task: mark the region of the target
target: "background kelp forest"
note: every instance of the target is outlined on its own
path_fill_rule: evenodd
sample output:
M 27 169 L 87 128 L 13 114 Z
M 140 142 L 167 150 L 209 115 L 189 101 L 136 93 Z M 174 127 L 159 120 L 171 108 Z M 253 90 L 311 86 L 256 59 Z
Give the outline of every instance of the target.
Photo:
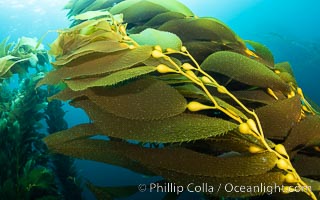
M 199 18 L 188 8 L 177 1 L 139 0 L 114 0 L 90 1 L 72 0 L 64 7 L 69 10 L 68 16 L 72 22 L 71 27 L 58 31 L 59 36 L 51 45 L 48 53 L 40 42 L 30 38 L 22 37 L 13 44 L 6 39 L 0 44 L 0 76 L 1 80 L 0 107 L 0 135 L 1 139 L 0 166 L 0 195 L 5 199 L 81 199 L 81 191 L 88 187 L 97 199 L 131 198 L 139 193 L 137 185 L 95 185 L 80 177 L 74 165 L 74 158 L 96 161 L 122 167 L 154 179 L 161 186 L 169 182 L 185 186 L 191 183 L 198 185 L 207 184 L 216 187 L 230 183 L 236 185 L 248 187 L 262 184 L 266 186 L 283 185 L 283 191 L 267 195 L 260 191 L 237 193 L 223 191 L 198 194 L 198 199 L 318 199 L 320 189 L 320 133 L 319 107 L 305 96 L 295 79 L 289 62 L 274 63 L 274 57 L 268 48 L 258 42 L 242 39 L 221 21 L 210 17 Z M 90 118 L 90 122 L 68 128 L 62 107 L 62 101 L 85 111 Z M 182 199 L 189 194 L 165 193 L 162 199 Z M 302 192 L 292 192 L 292 188 L 297 186 L 306 189 Z M 13 86 L 13 80 L 18 80 L 18 85 Z

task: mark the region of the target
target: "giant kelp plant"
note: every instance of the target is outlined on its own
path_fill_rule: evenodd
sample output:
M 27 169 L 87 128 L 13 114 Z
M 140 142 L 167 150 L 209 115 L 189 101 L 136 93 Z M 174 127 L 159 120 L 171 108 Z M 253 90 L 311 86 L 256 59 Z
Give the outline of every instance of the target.
M 55 69 L 37 84 L 61 85 L 66 88 L 50 99 L 71 100 L 71 105 L 84 109 L 92 120 L 92 123 L 78 125 L 68 130 L 60 131 L 45 138 L 45 142 L 52 151 L 84 159 L 94 160 L 124 167 L 139 173 L 163 177 L 163 181 L 173 182 L 178 185 L 186 185 L 191 182 L 199 185 L 206 183 L 217 188 L 230 184 L 241 186 L 247 189 L 240 193 L 221 190 L 212 192 L 204 191 L 206 198 L 223 197 L 260 197 L 267 191 L 259 190 L 251 190 L 253 186 L 261 185 L 272 187 L 275 191 L 267 198 L 318 199 L 320 187 L 319 177 L 319 131 L 320 119 L 317 111 L 305 97 L 295 80 L 290 64 L 286 62 L 275 64 L 272 53 L 262 44 L 252 41 L 245 41 L 219 20 L 210 17 L 200 18 L 178 1 L 142 0 L 106 1 L 82 1 L 72 0 L 67 6 L 75 20 L 71 28 L 59 32 L 59 37 L 51 46 L 51 51 L 56 60 L 52 63 Z M 89 184 L 89 188 L 96 193 L 99 199 L 118 197 L 136 192 L 133 187 L 113 188 L 102 188 Z M 95 135 L 107 135 L 111 140 L 91 139 Z M 300 193 L 293 191 L 299 187 Z M 115 191 L 122 191 L 118 195 Z
M 73 180 L 65 180 L 71 176 L 75 177 L 77 172 L 73 167 L 73 159 L 63 156 L 53 156 L 49 155 L 46 147 L 42 140 L 44 136 L 42 129 L 43 127 L 43 121 L 45 118 L 49 128 L 49 133 L 65 129 L 67 124 L 63 120 L 64 112 L 60 112 L 61 102 L 57 101 L 47 102 L 48 91 L 41 88 L 35 89 L 36 85 L 46 71 L 49 60 L 49 56 L 43 46 L 36 40 L 32 38 L 21 37 L 16 44 L 12 43 L 8 44 L 8 38 L 2 41 L 0 45 L 0 89 L 1 93 L 0 98 L 0 149 L 0 193 L 1 199 L 46 199 L 50 200 L 59 199 L 81 199 L 81 191 L 79 186 L 75 184 Z M 64 192 L 67 188 L 73 191 Z
M 40 199 L 44 198 L 51 199 L 59 199 L 54 175 L 48 166 L 48 154 L 46 154 L 46 148 L 41 140 L 44 136 L 39 133 L 40 121 L 43 117 L 42 109 L 46 107 L 46 91 L 41 89 L 35 90 L 35 86 L 42 76 L 41 74 L 45 69 L 45 64 L 49 62 L 47 51 L 35 40 L 31 38 L 22 37 L 16 44 L 7 44 L 8 39 L 6 39 L 0 44 L 1 56 L 0 60 L 1 81 L 0 85 L 1 93 L 0 104 L 1 108 L 0 113 L 1 117 L 0 122 L 0 166 L 1 170 L 0 181 L 0 194 L 2 199 Z M 18 79 L 18 86 L 12 86 L 13 79 Z M 17 73 L 19 77 L 11 78 Z

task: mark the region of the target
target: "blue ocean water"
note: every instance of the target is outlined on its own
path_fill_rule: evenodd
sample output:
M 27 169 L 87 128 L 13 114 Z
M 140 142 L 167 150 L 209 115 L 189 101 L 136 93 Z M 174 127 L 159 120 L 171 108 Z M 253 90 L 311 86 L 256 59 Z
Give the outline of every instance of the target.
M 225 23 L 242 38 L 257 41 L 264 44 L 271 49 L 274 55 L 276 62 L 288 61 L 291 63 L 299 85 L 310 98 L 320 105 L 320 95 L 318 87 L 320 80 L 318 77 L 320 73 L 320 14 L 318 9 L 320 6 L 320 1 L 314 0 L 305 0 L 307 1 L 296 0 L 286 1 L 270 0 L 180 0 L 185 4 L 199 16 L 210 16 L 218 18 Z M 10 35 L 10 41 L 15 41 L 21 36 L 41 38 L 48 30 L 51 30 L 42 42 L 48 46 L 57 36 L 54 30 L 66 28 L 71 24 L 66 17 L 67 11 L 62 9 L 68 0 L 0 0 L 0 41 Z M 127 170 L 91 161 L 84 161 L 78 160 L 77 164 L 81 174 L 94 183 L 100 185 L 112 184 L 113 185 L 134 184 L 145 183 L 147 178 L 138 174 L 134 174 Z M 67 105 L 63 106 L 67 112 L 66 119 L 71 127 L 80 123 L 89 121 L 88 117 L 80 109 L 74 109 Z M 85 193 L 88 199 L 92 198 L 91 194 Z M 142 198 L 137 195 L 136 199 Z

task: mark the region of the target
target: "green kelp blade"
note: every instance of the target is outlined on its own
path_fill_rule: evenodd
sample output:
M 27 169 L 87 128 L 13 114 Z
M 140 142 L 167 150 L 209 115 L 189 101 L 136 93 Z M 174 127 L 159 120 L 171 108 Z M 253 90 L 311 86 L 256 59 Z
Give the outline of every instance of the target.
M 102 111 L 100 107 L 99 107 L 89 100 L 79 100 L 72 103 L 75 107 L 83 108 L 94 122 L 95 126 L 100 129 L 102 134 L 113 137 L 123 139 L 134 140 L 142 142 L 162 143 L 185 142 L 223 135 L 229 131 L 237 128 L 237 124 L 221 119 L 192 114 L 182 114 L 172 117 L 160 120 L 143 121 L 141 120 L 132 120 L 115 116 L 115 115 Z
M 39 167 L 34 167 L 31 169 L 27 171 L 26 170 L 20 178 L 19 176 L 19 183 L 20 187 L 25 188 L 30 187 L 30 185 L 34 184 L 34 187 L 37 187 L 37 189 L 42 190 L 40 189 L 47 190 L 49 189 L 47 188 L 52 188 L 55 183 L 54 182 L 55 177 L 52 171 L 42 166 L 37 166 Z
M 227 42 L 236 42 L 237 38 L 234 32 L 226 26 L 219 21 L 213 18 L 189 18 L 183 19 L 172 20 L 166 23 L 159 27 L 159 30 L 166 31 L 174 33 L 180 37 L 183 42 L 192 41 L 215 41 L 220 43 Z
M 289 62 L 283 62 L 275 64 L 275 67 L 273 67 L 281 72 L 286 72 L 290 74 L 294 77 L 294 74 L 291 66 Z
M 139 192 L 138 187 L 138 185 L 128 186 L 107 186 L 109 187 L 103 186 L 97 186 L 91 183 L 88 183 L 86 184 L 90 191 L 94 193 L 97 200 L 102 200 L 118 198 L 127 198 L 133 195 L 138 192 Z
M 307 178 L 303 177 L 302 176 L 302 180 L 309 186 L 311 186 L 313 192 L 314 191 L 320 191 L 320 181 Z
M 108 73 L 129 68 L 150 58 L 152 50 L 151 46 L 142 46 L 132 50 L 124 50 L 109 54 L 91 54 L 79 64 L 73 63 L 76 66 L 66 66 L 50 72 L 36 85 L 39 86 L 45 84 L 53 85 L 58 83 L 64 79 L 80 77 L 84 76 L 97 75 Z
M 161 75 L 156 77 L 156 78 L 165 82 L 168 84 L 172 85 L 175 84 L 181 84 L 190 83 L 188 84 L 194 83 L 191 80 L 184 76 L 180 74 L 164 74 L 166 75 Z
M 124 43 L 120 43 L 117 41 L 110 41 L 106 40 L 108 41 L 97 41 L 89 44 L 72 52 L 71 54 L 68 54 L 61 56 L 54 62 L 52 64 L 56 66 L 61 66 L 66 64 L 80 57 L 88 54 L 97 52 L 104 53 L 110 53 L 127 49 L 130 47 L 128 45 Z
M 273 68 L 274 68 L 274 58 L 272 52 L 264 45 L 258 42 L 253 41 L 249 40 L 245 40 L 245 42 L 252 46 L 254 50 L 254 53 L 259 56 L 259 57 L 263 59 L 262 63 L 266 64 L 268 67 Z M 257 59 L 258 61 L 260 60 L 258 59 Z
M 306 100 L 310 105 L 312 107 L 312 111 L 319 115 L 320 113 L 320 106 L 311 99 L 306 95 L 304 95 L 304 96 Z
M 81 159 L 91 160 L 105 163 L 125 168 L 132 171 L 146 175 L 150 175 L 151 176 L 155 175 L 155 174 L 139 163 L 129 158 L 123 153 L 118 151 L 119 146 L 117 143 L 115 144 L 109 141 L 104 140 L 92 139 L 78 139 L 80 140 L 75 140 L 57 145 L 50 149 L 53 153 L 57 153 Z M 126 143 L 121 142 L 121 146 Z
M 311 115 L 313 116 L 308 116 L 304 119 L 303 119 L 298 123 L 295 124 L 289 134 L 284 143 L 286 149 L 290 151 L 294 151 L 307 147 L 320 145 L 320 116 L 318 115 Z
M 83 13 L 79 14 L 75 16 L 74 17 L 75 20 L 87 20 L 96 18 L 100 17 L 101 19 L 101 17 L 110 16 L 110 12 L 106 10 L 97 10 L 95 11 L 87 11 Z
M 150 78 L 137 80 L 119 87 L 107 87 L 109 88 L 98 87 L 78 92 L 78 94 L 74 93 L 61 93 L 70 96 L 68 97 L 86 96 L 102 110 L 116 116 L 129 119 L 146 120 L 156 120 L 171 117 L 183 113 L 187 107 L 187 103 L 184 97 L 179 92 L 162 81 Z M 66 99 L 66 96 L 61 98 Z
M 301 108 L 300 97 L 301 96 L 297 95 L 289 99 L 281 100 L 276 102 L 257 109 L 255 111 L 259 118 L 264 132 L 267 138 L 273 138 L 282 139 L 287 136 L 290 129 L 299 121 L 301 114 Z
M 9 37 L 7 37 L 1 41 L 0 46 L 0 58 L 3 57 L 5 57 L 8 53 L 8 48 L 6 47 L 8 47 L 7 43 L 9 39 Z
M 280 62 L 282 63 L 277 63 L 274 68 L 280 72 L 278 75 L 281 79 L 288 83 L 290 83 L 297 87 L 297 84 L 293 71 L 289 62 Z
M 150 19 L 157 15 L 168 11 L 167 9 L 152 2 L 142 0 L 119 12 L 115 12 L 115 11 L 119 5 L 120 7 L 122 3 L 124 4 L 128 2 L 130 2 L 130 0 L 125 0 L 127 1 L 122 2 L 110 9 L 111 14 L 118 14 L 122 13 L 124 17 L 124 19 L 123 17 L 125 23 L 133 24 L 137 24 L 145 22 Z
M 179 1 L 175 0 L 165 1 L 159 0 L 153 1 L 155 0 L 148 0 L 146 1 L 152 2 L 161 6 L 165 8 L 170 11 L 175 12 L 181 13 L 187 17 L 193 16 L 194 15 L 192 11 L 186 6 Z
M 8 56 L 2 57 L 0 59 L 0 77 L 5 76 L 8 71 L 17 64 L 24 61 L 27 61 L 29 58 L 20 59 L 16 57 L 10 55 L 6 55 Z
M 100 10 L 105 9 L 110 10 L 111 7 L 124 0 L 95 0 L 94 2 L 83 10 L 83 12 L 92 11 Z
M 163 24 L 168 21 L 175 19 L 181 19 L 185 18 L 185 14 L 184 16 L 183 14 L 178 12 L 174 12 L 170 11 L 171 12 L 167 12 L 159 14 L 154 17 L 144 24 L 143 25 L 143 26 L 148 27 L 157 27 Z
M 134 40 L 140 45 L 147 45 L 154 46 L 159 45 L 162 49 L 166 50 L 164 49 L 170 48 L 178 51 L 182 48 L 182 43 L 178 36 L 174 34 L 169 32 L 156 30 L 156 29 L 149 28 L 145 30 L 138 34 L 131 34 L 130 37 Z
M 68 3 L 65 7 L 65 9 L 70 9 L 70 10 L 67 15 L 70 19 L 71 16 L 74 16 L 82 12 L 82 10 L 83 10 L 88 6 L 96 0 L 75 0 L 73 1 L 69 1 Z
M 67 4 L 65 4 L 64 9 L 72 9 L 74 6 L 77 0 L 68 0 Z
M 296 80 L 290 73 L 286 72 L 282 72 L 277 75 L 285 82 L 291 84 L 296 87 L 297 87 L 297 83 Z
M 152 66 L 143 66 L 141 67 L 137 67 L 112 73 L 112 74 L 108 75 L 104 77 L 91 78 L 77 79 L 73 79 L 64 81 L 68 86 L 71 89 L 75 91 L 84 90 L 88 88 L 99 86 L 114 86 L 118 84 L 128 80 L 137 78 L 139 77 L 150 73 L 156 71 L 156 67 Z
M 290 87 L 283 81 L 272 71 L 262 64 L 243 55 L 237 53 L 226 51 L 219 51 L 211 55 L 201 64 L 201 68 L 206 71 L 210 71 L 222 74 L 238 81 L 249 85 L 256 86 L 264 88 L 270 88 L 274 90 L 279 90 L 286 93 L 290 93 Z
M 170 11 L 180 13 L 186 16 L 192 16 L 194 15 L 190 9 L 188 8 L 183 4 L 178 1 L 174 0 L 167 1 L 155 0 L 126 0 L 114 6 L 109 10 L 113 14 L 123 13 L 125 21 L 129 23 L 135 23 L 147 20 L 159 14 Z

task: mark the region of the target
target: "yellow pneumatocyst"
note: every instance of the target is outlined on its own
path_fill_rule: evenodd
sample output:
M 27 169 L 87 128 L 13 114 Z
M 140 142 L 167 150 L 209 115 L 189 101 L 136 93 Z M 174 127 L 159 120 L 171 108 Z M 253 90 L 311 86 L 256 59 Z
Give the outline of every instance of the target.
M 279 169 L 281 169 L 286 170 L 290 168 L 289 164 L 288 164 L 287 160 L 283 159 L 279 159 L 276 164 Z
M 277 100 L 278 100 L 278 98 L 275 94 L 273 90 L 271 88 L 267 88 L 267 93 L 273 97 Z
M 246 123 L 242 123 L 239 125 L 239 129 L 240 133 L 246 134 L 250 134 L 251 132 L 251 130 L 248 124 Z
M 194 68 L 192 65 L 188 63 L 184 63 L 182 66 L 183 69 L 186 70 L 195 70 L 195 66 Z
M 291 193 L 292 191 L 291 187 L 289 186 L 283 186 L 282 191 L 282 193 L 287 194 Z
M 187 50 L 188 49 L 184 46 L 182 46 L 180 50 L 183 52 L 186 52 Z
M 303 104 L 302 108 L 304 111 L 309 112 L 310 112 L 308 108 L 304 105 Z
M 301 88 L 297 88 L 297 93 L 301 96 L 303 97 L 303 93 Z
M 195 101 L 191 101 L 187 106 L 187 107 L 190 111 L 194 112 L 207 109 L 212 109 L 212 107 L 210 106 L 205 105 Z
M 248 118 L 247 123 L 251 130 L 252 130 L 256 133 L 260 133 L 259 132 L 256 125 L 255 121 L 253 119 L 249 119 Z
M 166 65 L 162 64 L 159 64 L 156 68 L 159 73 L 164 73 L 177 72 Z
M 184 72 L 191 77 L 196 80 L 200 80 L 199 79 L 195 74 L 193 71 L 187 70 L 189 71 Z
M 205 76 L 204 75 L 201 79 L 203 83 L 209 84 L 213 82 L 207 77 Z
M 287 153 L 285 147 L 281 144 L 277 144 L 275 147 L 275 151 L 282 155 L 288 156 L 287 155 Z
M 249 152 L 252 153 L 258 153 L 263 151 L 265 150 L 257 146 L 250 146 L 249 148 Z
M 291 91 L 290 94 L 287 95 L 288 98 L 291 98 L 295 96 L 295 92 L 293 91 Z
M 154 50 L 158 50 L 156 51 L 162 52 L 162 48 L 158 45 L 156 45 L 155 47 L 154 45 Z
M 152 53 L 152 57 L 156 58 L 160 58 L 165 56 L 164 55 L 161 51 L 157 50 L 153 50 Z
M 290 183 L 295 183 L 299 182 L 295 176 L 291 173 L 289 173 L 285 175 L 285 182 Z
M 227 89 L 223 86 L 218 86 L 217 89 L 218 92 L 224 94 L 228 93 L 227 92 Z

